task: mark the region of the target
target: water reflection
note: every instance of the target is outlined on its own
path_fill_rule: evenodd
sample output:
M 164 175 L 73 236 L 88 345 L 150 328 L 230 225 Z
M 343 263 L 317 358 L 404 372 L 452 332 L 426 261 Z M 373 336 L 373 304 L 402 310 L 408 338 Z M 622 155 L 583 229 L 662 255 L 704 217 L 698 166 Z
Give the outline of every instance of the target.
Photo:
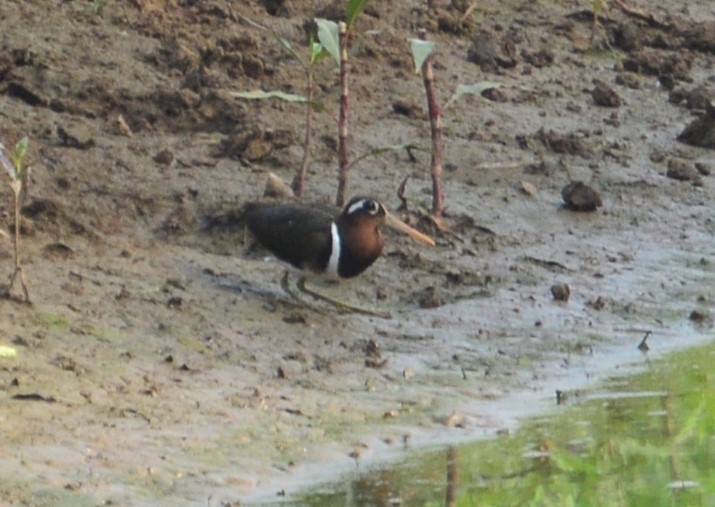
M 540 506 L 587 505 L 632 506 L 715 506 L 715 375 L 712 368 L 715 344 L 675 354 L 651 364 L 647 372 L 627 378 L 615 379 L 597 392 L 582 393 L 550 416 L 529 421 L 516 434 L 437 451 L 415 453 L 396 465 L 345 478 L 343 482 L 330 484 L 278 504 L 316 507 L 342 505 L 358 507 L 519 505 Z

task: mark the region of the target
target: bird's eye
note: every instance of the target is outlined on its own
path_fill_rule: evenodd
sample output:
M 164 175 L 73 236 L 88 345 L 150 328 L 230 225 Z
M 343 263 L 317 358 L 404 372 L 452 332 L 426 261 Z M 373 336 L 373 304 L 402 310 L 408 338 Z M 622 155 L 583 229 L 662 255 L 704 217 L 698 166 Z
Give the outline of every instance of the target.
M 367 214 L 371 216 L 379 216 L 382 212 L 382 205 L 378 202 L 372 199 L 358 199 L 349 204 L 345 211 L 345 215 L 352 215 L 356 213 Z

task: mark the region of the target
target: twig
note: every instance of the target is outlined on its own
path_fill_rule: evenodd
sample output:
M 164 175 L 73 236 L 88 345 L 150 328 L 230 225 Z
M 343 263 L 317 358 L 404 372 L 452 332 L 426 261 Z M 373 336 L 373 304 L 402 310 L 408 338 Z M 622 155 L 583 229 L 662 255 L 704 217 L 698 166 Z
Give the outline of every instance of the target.
M 436 94 L 432 65 L 432 55 L 429 55 L 425 60 L 422 66 L 422 70 L 424 85 L 426 93 L 430 120 L 432 145 L 431 168 L 433 202 L 432 211 L 433 215 L 438 216 L 442 216 L 444 209 L 444 193 L 442 188 L 441 177 L 443 170 L 442 160 L 443 158 L 443 149 L 441 129 L 441 113 Z M 418 32 L 420 40 L 427 40 L 426 30 L 422 29 Z
M 411 151 L 412 150 L 420 150 L 419 146 L 411 143 L 395 145 L 374 148 L 369 151 L 365 152 L 348 163 L 347 169 L 349 170 L 363 160 L 369 157 L 378 155 L 389 151 L 404 150 L 408 152 L 408 156 L 412 159 L 415 158 Z
M 651 331 L 646 331 L 645 335 L 644 336 L 639 344 L 637 348 L 641 351 L 646 353 L 649 349 L 647 342 L 648 337 L 651 335 Z
M 475 1 L 469 5 L 462 16 L 460 17 L 459 24 L 460 28 L 463 25 L 466 20 L 472 13 L 476 8 L 478 4 L 479 3 Z
M 401 202 L 399 210 L 408 210 L 407 200 L 405 196 L 406 185 L 410 177 L 408 173 L 400 184 L 397 190 L 397 195 Z
M 348 183 L 349 163 L 348 136 L 348 83 L 349 67 L 347 41 L 347 24 L 340 21 L 339 26 L 340 56 L 340 88 L 339 135 L 339 145 L 338 149 L 339 163 L 338 189 L 336 199 L 336 206 L 341 207 L 345 204 Z

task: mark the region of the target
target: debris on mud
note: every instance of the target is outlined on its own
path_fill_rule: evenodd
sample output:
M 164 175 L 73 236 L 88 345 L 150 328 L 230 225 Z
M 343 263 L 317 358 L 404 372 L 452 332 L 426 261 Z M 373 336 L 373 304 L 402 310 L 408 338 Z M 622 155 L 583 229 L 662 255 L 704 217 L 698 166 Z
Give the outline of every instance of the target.
M 577 155 L 586 158 L 590 155 L 589 150 L 582 139 L 573 134 L 563 135 L 551 130 L 546 130 L 542 127 L 536 134 L 536 138 L 546 147 L 551 151 L 555 153 L 571 155 Z
M 595 86 L 591 92 L 594 102 L 597 106 L 615 108 L 620 107 L 621 103 L 621 99 L 615 90 L 604 82 L 597 79 L 593 81 Z
M 513 68 L 517 63 L 517 51 L 516 46 L 512 38 L 506 36 L 499 38 L 491 30 L 480 30 L 473 38 L 467 54 L 467 59 L 481 67 L 484 72 L 494 72 L 500 68 Z
M 689 181 L 696 185 L 702 185 L 702 178 L 700 173 L 692 162 L 682 159 L 673 158 L 668 161 L 668 165 L 666 177 L 682 181 Z
M 564 203 L 565 208 L 575 211 L 588 212 L 595 211 L 604 204 L 598 191 L 581 181 L 573 181 L 564 186 L 561 192 L 561 196 Z
M 705 113 L 700 117 L 691 122 L 681 133 L 678 137 L 679 141 L 695 146 L 712 149 L 715 149 L 715 105 L 711 101 L 707 106 Z
M 570 288 L 568 284 L 564 283 L 559 283 L 551 286 L 550 290 L 553 298 L 557 301 L 562 301 L 564 302 L 569 300 L 570 296 Z

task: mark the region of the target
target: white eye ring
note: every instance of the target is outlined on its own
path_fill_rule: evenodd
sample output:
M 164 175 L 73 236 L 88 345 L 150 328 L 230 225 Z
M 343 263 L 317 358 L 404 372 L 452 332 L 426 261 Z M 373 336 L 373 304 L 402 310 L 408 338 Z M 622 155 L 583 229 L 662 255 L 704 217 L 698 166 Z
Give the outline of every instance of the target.
M 369 214 L 374 216 L 379 214 L 380 210 L 380 204 L 376 201 L 372 199 L 361 199 L 350 206 L 347 211 L 347 214 L 352 214 L 360 210 L 366 210 Z

